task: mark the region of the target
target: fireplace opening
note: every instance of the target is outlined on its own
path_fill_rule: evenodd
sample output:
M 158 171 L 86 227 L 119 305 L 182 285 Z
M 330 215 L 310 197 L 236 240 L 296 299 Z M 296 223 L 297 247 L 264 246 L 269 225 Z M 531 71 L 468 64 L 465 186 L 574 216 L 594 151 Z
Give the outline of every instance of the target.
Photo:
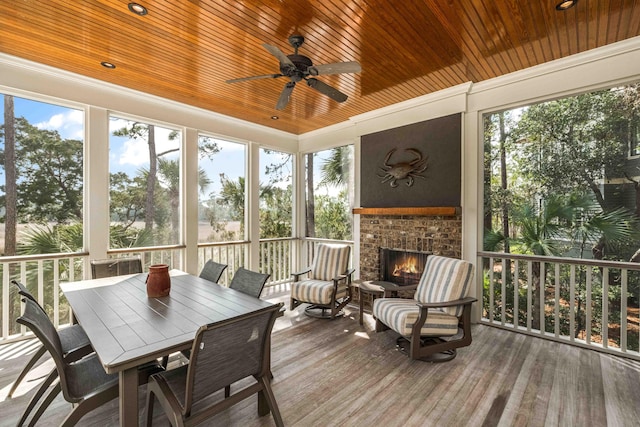
M 380 280 L 394 283 L 400 286 L 417 285 L 423 273 L 427 257 L 431 252 L 412 251 L 408 250 L 384 248 L 380 247 Z

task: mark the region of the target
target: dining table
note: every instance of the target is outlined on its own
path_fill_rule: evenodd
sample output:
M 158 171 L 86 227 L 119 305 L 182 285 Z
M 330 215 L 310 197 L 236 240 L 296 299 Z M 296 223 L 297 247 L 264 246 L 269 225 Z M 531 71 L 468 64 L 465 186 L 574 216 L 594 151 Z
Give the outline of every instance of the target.
M 63 283 L 59 284 L 72 310 L 74 318 L 84 329 L 98 357 L 107 373 L 119 373 L 119 414 L 121 426 L 137 426 L 139 418 L 138 387 L 138 367 L 178 351 L 191 348 L 196 332 L 200 326 L 241 316 L 274 304 L 178 270 L 170 270 L 171 288 L 168 296 L 153 298 L 147 296 L 146 285 L 147 274 L 145 273 Z

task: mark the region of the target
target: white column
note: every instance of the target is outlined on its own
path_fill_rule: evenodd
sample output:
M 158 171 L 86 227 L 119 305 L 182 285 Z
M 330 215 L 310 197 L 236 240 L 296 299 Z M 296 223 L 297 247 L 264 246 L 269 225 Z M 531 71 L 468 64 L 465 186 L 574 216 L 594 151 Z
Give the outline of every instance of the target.
M 86 111 L 84 177 L 85 188 L 84 195 L 84 211 L 83 215 L 85 248 L 90 254 L 89 258 L 94 259 L 106 258 L 109 245 L 109 190 L 110 186 L 109 177 L 109 115 L 107 110 L 90 106 Z M 90 270 L 88 260 L 84 268 L 86 278 L 90 278 Z
M 259 184 L 260 178 L 259 169 L 260 171 L 259 157 L 260 149 L 258 143 L 250 143 L 247 152 L 247 164 L 246 169 L 247 171 L 245 195 L 245 238 L 251 242 L 249 249 L 248 260 L 245 260 L 247 268 L 255 271 L 259 271 L 259 238 L 260 234 L 259 213 Z
M 186 246 L 182 262 L 183 266 L 183 270 L 192 274 L 199 274 L 198 245 L 199 178 L 198 167 L 198 130 L 191 128 L 186 128 L 184 133 L 181 166 L 182 173 L 180 174 L 181 178 L 181 232 L 182 240 Z
M 476 322 L 480 320 L 482 291 L 482 264 L 478 263 L 477 251 L 481 250 L 480 244 L 481 240 L 483 196 L 483 166 L 482 162 L 483 150 L 482 146 L 483 142 L 480 113 L 475 111 L 463 114 L 463 131 L 462 154 L 462 258 L 473 263 L 476 267 L 475 274 L 476 286 L 469 295 L 476 297 L 479 301 L 472 306 L 472 321 Z

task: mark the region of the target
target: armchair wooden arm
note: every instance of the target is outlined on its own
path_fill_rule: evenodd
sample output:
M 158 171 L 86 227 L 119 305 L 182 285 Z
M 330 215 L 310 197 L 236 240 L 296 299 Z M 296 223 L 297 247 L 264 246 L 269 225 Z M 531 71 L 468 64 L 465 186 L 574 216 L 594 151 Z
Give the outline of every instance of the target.
M 310 272 L 311 271 L 311 267 L 309 267 L 299 272 L 295 272 L 290 274 L 294 277 L 294 282 L 296 282 L 300 280 L 300 276 L 301 276 Z

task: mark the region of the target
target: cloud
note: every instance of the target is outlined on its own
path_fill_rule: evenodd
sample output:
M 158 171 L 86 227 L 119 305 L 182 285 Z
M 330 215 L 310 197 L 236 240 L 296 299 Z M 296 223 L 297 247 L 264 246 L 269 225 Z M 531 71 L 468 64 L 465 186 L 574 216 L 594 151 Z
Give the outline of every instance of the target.
M 48 121 L 37 123 L 35 126 L 40 129 L 54 130 L 58 132 L 63 139 L 71 139 L 84 140 L 84 111 L 80 110 L 69 109 L 68 111 L 51 116 Z
M 111 147 L 110 150 L 117 153 L 118 163 L 121 166 L 149 167 L 149 147 L 146 140 L 138 139 L 123 139 L 123 142 L 117 142 L 117 138 L 112 137 L 110 143 Z M 179 148 L 180 144 L 180 136 L 173 140 L 169 140 L 169 136 L 172 131 L 171 129 L 163 128 L 155 126 L 155 133 L 156 153 L 160 153 Z M 179 157 L 179 151 L 177 150 L 164 156 L 165 159 L 175 159 Z M 126 121 L 120 124 L 125 125 Z M 111 131 L 118 128 L 114 127 Z

